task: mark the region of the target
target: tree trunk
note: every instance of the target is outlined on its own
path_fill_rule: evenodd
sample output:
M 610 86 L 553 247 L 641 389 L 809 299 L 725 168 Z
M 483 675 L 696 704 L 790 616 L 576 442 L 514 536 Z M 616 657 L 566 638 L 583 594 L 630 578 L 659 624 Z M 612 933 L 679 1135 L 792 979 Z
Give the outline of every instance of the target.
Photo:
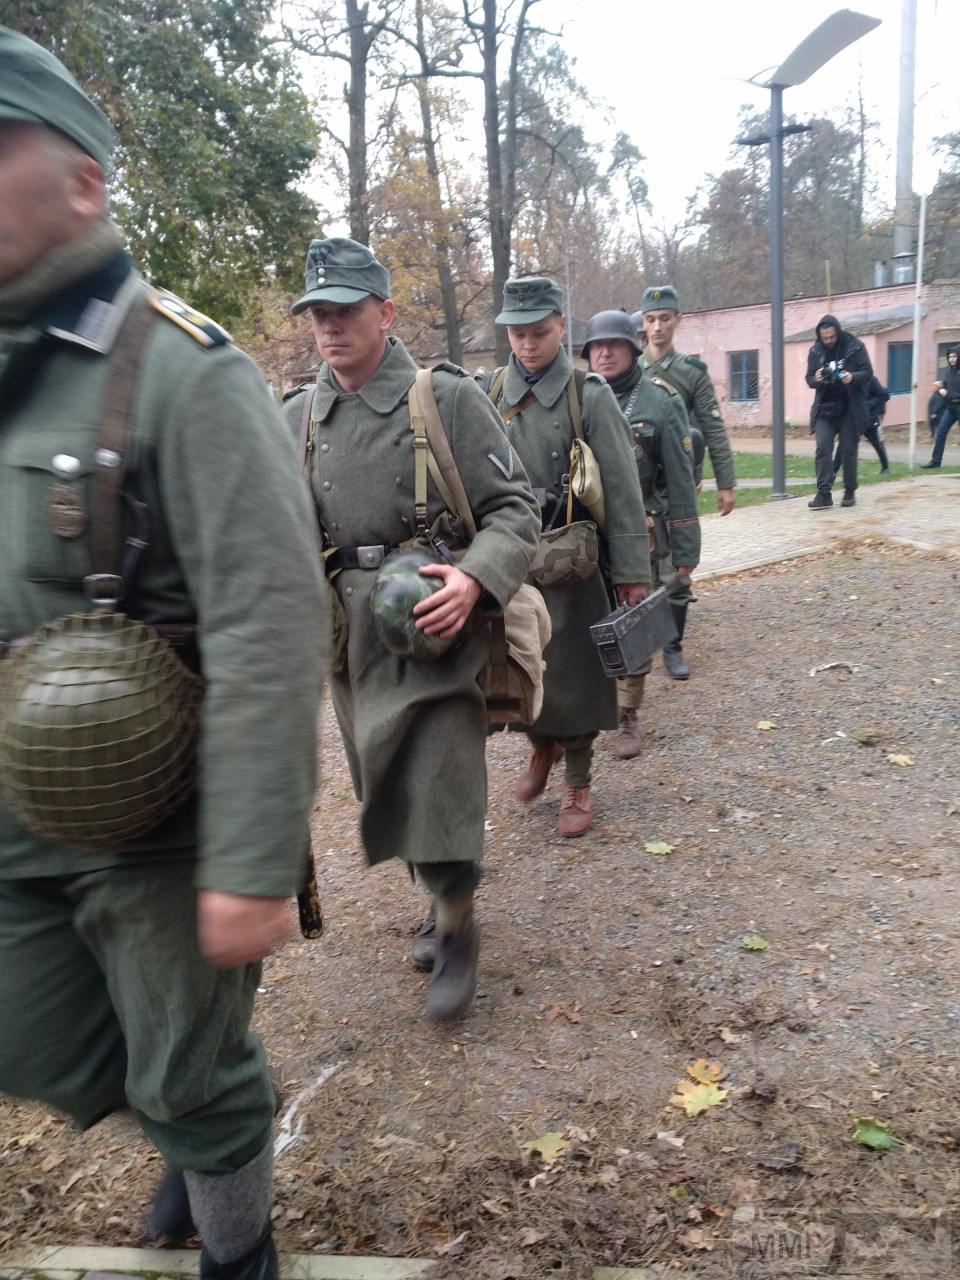
M 483 24 L 482 47 L 484 99 L 484 123 L 491 253 L 493 268 L 493 295 L 494 315 L 500 309 L 504 286 L 510 274 L 510 221 L 505 203 L 500 141 L 500 117 L 497 66 L 497 0 L 483 0 Z M 498 365 L 506 363 L 510 350 L 505 330 L 495 325 L 496 361 Z
M 421 75 L 417 81 L 426 163 L 430 186 L 431 219 L 433 224 L 434 252 L 442 304 L 448 358 L 454 363 L 463 364 L 463 348 L 459 325 L 459 315 L 455 282 L 451 265 L 448 226 L 444 211 L 428 78 L 430 68 L 424 28 L 423 0 L 417 0 L 415 8 L 418 46 L 421 63 Z
M 366 116 L 367 81 L 367 62 L 372 41 L 366 28 L 368 5 L 361 7 L 356 0 L 346 0 L 346 12 L 349 31 L 349 56 L 350 75 L 348 89 L 349 132 L 348 141 L 348 211 L 351 238 L 363 244 L 369 244 L 370 230 L 367 200 L 368 176 Z

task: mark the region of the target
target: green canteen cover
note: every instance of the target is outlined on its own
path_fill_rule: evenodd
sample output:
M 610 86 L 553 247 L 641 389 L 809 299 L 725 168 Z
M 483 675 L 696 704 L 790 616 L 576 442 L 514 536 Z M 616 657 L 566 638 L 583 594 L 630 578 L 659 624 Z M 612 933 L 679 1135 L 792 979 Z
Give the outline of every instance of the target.
M 0 664 L 0 790 L 12 811 L 31 832 L 50 840 L 92 847 L 111 847 L 148 831 L 183 804 L 194 788 L 195 756 L 202 683 L 153 629 L 120 613 L 69 614 L 39 629 Z
M 448 638 L 428 635 L 415 627 L 414 607 L 442 587 L 444 581 L 438 577 L 423 577 L 419 571 L 423 566 L 443 563 L 438 555 L 420 545 L 392 551 L 384 560 L 378 571 L 370 599 L 370 606 L 378 636 L 387 650 L 401 657 L 432 661 L 447 652 L 457 643 L 459 636 Z

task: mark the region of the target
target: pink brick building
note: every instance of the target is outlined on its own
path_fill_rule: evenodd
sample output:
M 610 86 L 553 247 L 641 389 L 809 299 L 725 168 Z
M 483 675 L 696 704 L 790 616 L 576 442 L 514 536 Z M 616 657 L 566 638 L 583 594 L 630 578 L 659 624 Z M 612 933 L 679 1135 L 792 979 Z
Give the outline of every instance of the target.
M 813 393 L 805 383 L 807 353 L 815 337 L 814 328 L 824 313 L 833 313 L 844 327 L 861 337 L 877 375 L 892 393 L 884 421 L 889 426 L 909 422 L 914 284 L 903 284 L 826 297 L 792 299 L 785 303 L 785 407 L 787 424 L 807 425 Z M 683 352 L 698 355 L 708 364 L 728 428 L 770 424 L 772 415 L 769 303 L 683 315 L 676 346 Z M 938 369 L 944 367 L 946 347 L 960 342 L 960 280 L 944 280 L 924 285 L 921 294 L 921 335 L 917 411 L 919 421 L 925 421 L 927 401 Z

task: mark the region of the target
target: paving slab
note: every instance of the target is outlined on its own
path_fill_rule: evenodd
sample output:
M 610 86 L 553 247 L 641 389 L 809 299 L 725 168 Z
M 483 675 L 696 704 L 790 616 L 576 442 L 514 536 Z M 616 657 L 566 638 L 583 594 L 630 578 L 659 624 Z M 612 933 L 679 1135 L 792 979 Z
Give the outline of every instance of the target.
M 48 1246 L 27 1248 L 0 1253 L 0 1280 L 140 1280 L 145 1275 L 174 1279 L 199 1275 L 200 1253 L 194 1250 L 158 1250 L 106 1247 Z M 430 1276 L 436 1264 L 429 1260 L 311 1254 L 295 1254 L 282 1256 L 280 1268 L 282 1280 L 421 1280 Z M 594 1280 L 655 1280 L 654 1273 L 647 1269 L 598 1267 L 594 1273 Z M 670 1272 L 674 1280 L 684 1280 L 682 1273 Z
M 833 508 L 811 512 L 805 498 L 787 498 L 734 510 L 729 516 L 710 515 L 701 517 L 703 555 L 694 579 L 702 581 L 820 552 L 853 538 L 876 536 L 947 555 L 960 555 L 960 475 L 924 475 L 859 488 L 854 508 L 843 508 L 838 504 L 843 490 L 835 491 Z

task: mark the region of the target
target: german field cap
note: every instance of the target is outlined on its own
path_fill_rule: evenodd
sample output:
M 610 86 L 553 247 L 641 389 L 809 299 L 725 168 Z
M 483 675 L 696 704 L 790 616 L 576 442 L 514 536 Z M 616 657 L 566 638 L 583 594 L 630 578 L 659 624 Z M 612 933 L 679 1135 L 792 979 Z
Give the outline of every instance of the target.
M 390 273 L 376 258 L 369 248 L 349 238 L 339 237 L 312 241 L 308 249 L 305 273 L 305 294 L 290 308 L 293 315 L 299 314 L 315 303 L 324 302 L 345 305 L 359 301 L 370 294 L 386 301 L 390 296 Z
M 650 311 L 659 310 L 672 310 L 680 313 L 679 299 L 676 289 L 670 284 L 648 288 L 644 291 L 641 301 L 641 312 L 645 314 Z
M 504 288 L 503 309 L 494 322 L 499 325 L 516 326 L 537 323 L 553 313 L 563 313 L 563 296 L 560 287 L 551 279 L 544 277 L 523 277 L 507 281 Z
M 44 125 L 64 134 L 97 162 L 104 171 L 108 170 L 114 143 L 113 130 L 107 118 L 85 93 L 59 60 L 53 54 L 22 34 L 0 25 L 0 120 Z

